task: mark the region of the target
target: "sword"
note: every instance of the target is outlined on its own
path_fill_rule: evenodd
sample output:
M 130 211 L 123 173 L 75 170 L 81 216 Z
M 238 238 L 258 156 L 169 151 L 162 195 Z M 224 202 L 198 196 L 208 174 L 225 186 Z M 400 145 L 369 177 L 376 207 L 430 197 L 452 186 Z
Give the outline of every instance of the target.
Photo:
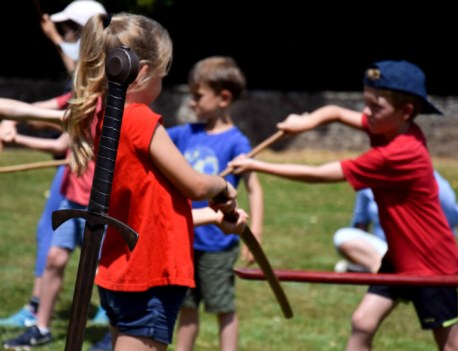
M 289 319 L 293 317 L 293 313 L 287 297 L 270 263 L 261 246 L 252 232 L 248 225 L 247 225 L 240 236 L 241 239 L 253 255 L 271 288 L 281 308 L 285 318 Z M 224 214 L 224 219 L 229 222 L 236 223 L 239 216 L 235 209 L 233 212 Z M 227 201 L 226 195 L 222 193 L 213 198 L 213 201 L 219 203 Z
M 289 319 L 293 317 L 293 313 L 287 297 L 270 263 L 261 246 L 255 237 L 248 225 L 247 225 L 240 236 L 244 243 L 253 255 L 271 288 L 281 308 L 285 318 Z M 255 147 L 246 157 L 252 157 L 270 145 L 284 136 L 284 131 L 279 131 Z M 229 222 L 235 223 L 238 219 L 238 213 L 235 211 L 224 215 L 224 219 Z M 227 201 L 225 194 L 221 193 L 213 199 L 216 202 L 223 202 Z M 219 175 L 223 177 L 231 173 L 233 169 L 229 167 L 219 174 Z
M 103 233 L 106 225 L 113 226 L 124 239 L 129 249 L 133 250 L 138 239 L 138 234 L 125 224 L 107 215 L 118 146 L 127 87 L 137 77 L 139 62 L 138 57 L 126 47 L 121 47 L 114 50 L 108 55 L 105 68 L 108 80 L 108 90 L 105 114 L 103 122 L 102 132 L 96 162 L 89 203 L 87 211 L 81 210 L 63 210 L 52 212 L 52 224 L 54 230 L 68 219 L 79 217 L 86 220 L 83 240 L 74 293 L 65 351 L 81 351 L 87 319 L 88 307 L 91 297 Z

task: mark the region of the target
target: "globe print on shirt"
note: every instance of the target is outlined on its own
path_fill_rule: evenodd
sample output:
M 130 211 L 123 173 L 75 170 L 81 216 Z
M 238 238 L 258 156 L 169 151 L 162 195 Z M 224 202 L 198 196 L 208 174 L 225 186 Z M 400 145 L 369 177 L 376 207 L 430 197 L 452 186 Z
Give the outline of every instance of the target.
M 213 149 L 203 146 L 197 146 L 187 150 L 184 154 L 184 156 L 186 159 L 192 166 L 198 172 L 210 175 L 217 175 L 219 172 L 219 164 L 218 159 Z

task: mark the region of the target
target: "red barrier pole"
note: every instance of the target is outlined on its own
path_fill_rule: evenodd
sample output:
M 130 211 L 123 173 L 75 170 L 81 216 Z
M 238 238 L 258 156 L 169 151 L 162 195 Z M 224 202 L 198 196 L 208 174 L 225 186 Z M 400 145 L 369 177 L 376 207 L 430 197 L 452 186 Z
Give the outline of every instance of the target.
M 418 275 L 388 274 L 356 273 L 341 273 L 313 271 L 289 270 L 273 270 L 279 281 L 320 283 L 333 284 L 368 285 L 412 286 L 430 286 L 453 287 L 458 287 L 458 276 L 454 275 L 426 275 L 422 276 Z M 265 280 L 263 273 L 259 269 L 251 268 L 236 268 L 235 272 L 237 276 L 243 279 L 254 280 Z

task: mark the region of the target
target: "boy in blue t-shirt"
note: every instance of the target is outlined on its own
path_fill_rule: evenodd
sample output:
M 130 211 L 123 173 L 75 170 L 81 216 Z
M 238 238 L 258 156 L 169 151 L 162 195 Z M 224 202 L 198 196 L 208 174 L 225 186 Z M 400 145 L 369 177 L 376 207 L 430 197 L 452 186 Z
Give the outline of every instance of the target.
M 191 123 L 170 128 L 168 132 L 171 138 L 195 170 L 208 174 L 220 174 L 231 160 L 240 155 L 251 151 L 250 141 L 233 123 L 230 113 L 231 106 L 241 95 L 245 87 L 245 77 L 232 58 L 215 56 L 204 59 L 196 63 L 189 75 L 189 85 L 192 96 L 190 104 L 198 119 L 198 123 Z M 199 304 L 203 300 L 206 312 L 217 314 L 220 338 L 220 349 L 237 349 L 238 331 L 238 323 L 235 306 L 235 292 L 233 268 L 239 254 L 239 236 L 231 234 L 224 234 L 217 226 L 209 225 L 194 228 L 194 254 L 196 289 L 189 289 L 181 309 L 178 327 L 176 351 L 192 349 L 199 330 Z M 230 174 L 225 177 L 235 188 L 243 178 L 248 197 L 252 232 L 260 242 L 261 238 L 263 217 L 263 192 L 256 173 L 247 173 L 242 176 Z M 249 264 L 254 261 L 251 254 L 244 246 L 241 257 Z M 207 207 L 207 201 L 193 201 L 193 208 Z

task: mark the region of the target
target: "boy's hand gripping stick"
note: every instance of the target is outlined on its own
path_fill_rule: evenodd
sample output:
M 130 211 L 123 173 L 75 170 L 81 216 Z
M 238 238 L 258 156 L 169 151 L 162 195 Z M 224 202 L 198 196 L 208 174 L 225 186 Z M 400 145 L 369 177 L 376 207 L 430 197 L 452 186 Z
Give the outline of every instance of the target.
M 70 351 L 81 351 L 87 318 L 88 307 L 91 297 L 103 234 L 106 224 L 114 227 L 124 239 L 129 249 L 133 250 L 138 239 L 138 234 L 125 224 L 107 215 L 111 191 L 121 127 L 127 88 L 136 77 L 139 69 L 139 61 L 137 56 L 126 47 L 120 47 L 112 51 L 108 56 L 106 62 L 106 72 L 108 80 L 108 90 L 106 106 L 100 142 L 96 162 L 92 188 L 87 212 L 83 210 L 62 210 L 53 212 L 52 217 L 53 230 L 69 219 L 79 217 L 86 220 L 73 300 L 65 350 Z

